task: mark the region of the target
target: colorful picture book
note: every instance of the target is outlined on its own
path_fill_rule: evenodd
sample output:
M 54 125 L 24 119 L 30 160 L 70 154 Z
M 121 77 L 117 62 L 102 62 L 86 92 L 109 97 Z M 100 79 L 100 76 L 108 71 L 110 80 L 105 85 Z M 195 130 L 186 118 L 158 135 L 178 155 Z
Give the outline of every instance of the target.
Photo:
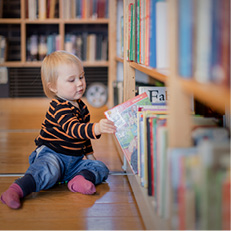
M 115 126 L 117 127 L 117 131 L 115 135 L 121 147 L 128 162 L 131 166 L 132 169 L 135 174 L 137 173 L 137 107 L 143 105 L 151 105 L 149 98 L 146 93 L 143 93 L 129 100 L 110 109 L 105 112 L 105 116 L 110 120 L 114 122 Z

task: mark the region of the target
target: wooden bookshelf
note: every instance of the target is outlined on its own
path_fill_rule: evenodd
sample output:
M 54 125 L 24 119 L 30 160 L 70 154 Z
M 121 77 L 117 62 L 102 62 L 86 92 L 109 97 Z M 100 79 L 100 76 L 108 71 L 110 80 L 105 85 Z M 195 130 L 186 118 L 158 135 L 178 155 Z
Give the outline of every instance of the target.
M 153 78 L 165 83 L 168 79 L 167 75 L 162 73 L 163 72 L 168 72 L 168 70 L 160 70 L 153 68 L 140 64 L 138 64 L 134 62 L 130 62 L 129 65 L 133 68 L 142 72 Z
M 169 68 L 166 70 L 157 69 L 134 62 L 128 61 L 124 58 L 119 57 L 115 55 L 114 60 L 118 63 L 123 63 L 123 75 L 124 97 L 124 102 L 134 97 L 135 95 L 136 70 L 137 70 L 149 76 L 153 79 L 163 82 L 168 87 L 170 96 L 169 105 L 168 132 L 168 144 L 169 148 L 185 148 L 192 146 L 191 133 L 192 124 L 190 112 L 192 96 L 198 101 L 203 104 L 222 114 L 226 112 L 230 113 L 230 87 L 219 85 L 211 82 L 204 84 L 196 81 L 193 76 L 189 79 L 182 78 L 178 73 L 178 40 L 179 40 L 177 32 L 178 28 L 178 17 L 177 0 L 167 0 L 168 8 L 169 9 L 168 14 L 169 36 L 169 53 L 168 55 L 170 63 Z M 167 230 L 172 229 L 170 224 L 171 214 L 171 207 L 169 204 L 170 219 L 162 219 L 155 211 L 154 201 L 152 197 L 148 196 L 147 191 L 148 190 L 141 187 L 139 176 L 133 174 L 129 165 L 125 159 L 121 148 L 116 139 L 115 142 L 122 161 L 125 161 L 125 165 L 131 187 L 133 191 L 145 225 L 146 229 L 155 230 Z M 135 2 L 131 0 L 123 0 L 123 24 L 124 28 L 123 35 L 124 57 L 127 57 L 128 43 L 128 5 Z M 173 197 L 170 189 L 169 194 L 169 198 Z M 114 74 L 116 77 L 116 72 Z
M 0 66 L 12 68 L 25 67 L 41 67 L 41 61 L 28 61 L 27 47 L 28 43 L 28 38 L 32 35 L 35 28 L 39 30 L 35 32 L 42 35 L 43 32 L 46 36 L 50 34 L 56 34 L 60 36 L 60 49 L 65 50 L 65 36 L 69 33 L 80 34 L 84 32 L 88 33 L 89 30 L 92 33 L 101 33 L 107 35 L 108 44 L 107 53 L 108 60 L 97 60 L 93 61 L 83 60 L 84 67 L 100 67 L 98 68 L 104 67 L 108 68 L 108 87 L 112 82 L 110 78 L 114 78 L 110 74 L 110 69 L 113 69 L 113 62 L 110 61 L 110 57 L 114 56 L 113 40 L 114 38 L 112 34 L 114 29 L 112 25 L 115 23 L 115 19 L 113 19 L 113 15 L 116 9 L 113 6 L 113 1 L 108 1 L 108 18 L 97 17 L 93 18 L 88 17 L 80 18 L 64 18 L 63 8 L 64 4 L 67 4 L 67 1 L 63 0 L 56 0 L 55 17 L 51 18 L 40 19 L 38 15 L 36 19 L 29 18 L 29 11 L 27 8 L 27 4 L 28 4 L 26 0 L 12 0 L 8 1 L 4 0 L 2 4 L 9 4 L 17 2 L 20 7 L 17 10 L 16 14 L 16 18 L 10 18 L 3 14 L 3 18 L 0 18 L 0 26 L 1 28 L 0 33 L 5 33 L 5 38 L 12 32 L 11 25 L 15 26 L 17 30 L 19 43 L 18 46 L 20 46 L 17 56 L 19 57 L 18 60 L 11 60 L 7 54 L 7 60 L 1 63 L 0 62 Z M 112 100 L 110 94 L 108 99 L 109 105 Z M 74 2 L 70 0 L 71 4 Z M 10 44 L 13 39 L 11 38 Z

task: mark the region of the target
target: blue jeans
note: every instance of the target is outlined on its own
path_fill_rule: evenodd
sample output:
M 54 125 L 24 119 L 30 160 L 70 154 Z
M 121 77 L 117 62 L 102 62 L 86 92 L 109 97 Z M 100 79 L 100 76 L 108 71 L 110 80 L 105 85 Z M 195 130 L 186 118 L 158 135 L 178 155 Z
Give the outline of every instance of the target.
M 50 188 L 60 181 L 69 181 L 78 174 L 81 170 L 87 170 L 91 172 L 95 175 L 95 183 L 96 185 L 101 183 L 108 178 L 109 170 L 103 162 L 97 160 L 93 160 L 83 159 L 84 155 L 80 156 L 70 156 L 58 153 L 45 146 L 41 146 L 41 147 L 32 152 L 29 158 L 30 165 L 28 169 L 25 174 L 29 174 L 33 176 L 36 184 L 36 192 L 46 189 Z

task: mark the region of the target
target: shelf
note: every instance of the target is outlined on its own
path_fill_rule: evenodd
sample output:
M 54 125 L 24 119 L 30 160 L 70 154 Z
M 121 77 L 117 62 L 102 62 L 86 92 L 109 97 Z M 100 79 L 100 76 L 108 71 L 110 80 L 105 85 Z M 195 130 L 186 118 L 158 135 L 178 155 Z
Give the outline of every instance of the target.
M 208 106 L 216 110 L 221 113 L 225 113 L 225 107 L 229 107 L 230 109 L 230 91 L 226 88 L 217 85 L 212 83 L 204 84 L 198 83 L 197 81 L 193 80 L 189 80 L 183 79 L 179 77 L 179 82 L 185 91 L 191 94 L 193 94 L 196 99 L 204 103 Z M 162 82 L 167 83 L 168 79 L 168 76 L 163 72 L 167 73 L 167 70 L 158 70 L 144 65 L 138 64 L 134 62 L 129 62 L 129 65 L 135 69 L 140 71 Z M 124 62 L 122 61 L 124 60 L 118 57 L 115 59 L 120 62 Z
M 96 61 L 92 62 L 88 61 L 84 61 L 83 64 L 84 67 L 105 67 L 109 66 L 109 62 L 107 61 Z
M 1 18 L 0 19 L 0 24 L 20 24 L 22 21 L 23 20 L 19 18 L 15 19 Z
M 29 19 L 21 20 L 24 22 L 28 24 L 53 24 L 57 23 L 57 24 L 61 23 L 70 24 L 107 24 L 109 23 L 109 19 L 104 18 L 100 19 L 59 19 L 57 18 L 49 19 L 50 18 L 42 20 L 37 19 L 33 20 Z M 11 23 L 11 20 L 7 19 L 9 20 L 0 21 L 0 23 L 7 23 L 5 22 Z M 17 21 L 18 23 L 21 22 L 20 19 L 12 19 L 13 23 L 15 20 L 15 24 Z
M 229 106 L 228 107 L 230 110 L 230 92 L 228 88 L 221 87 L 218 85 L 211 83 L 203 84 L 199 83 L 194 80 L 189 80 L 183 79 L 179 77 L 178 80 L 181 85 L 185 91 L 194 95 L 194 96 L 197 100 L 202 102 L 208 106 L 216 110 L 221 113 L 225 113 L 225 107 Z
M 97 18 L 99 19 L 65 19 L 61 20 L 61 22 L 69 24 L 73 24 L 71 23 L 76 24 L 107 24 L 109 23 L 109 19 L 105 18 L 99 18 L 101 19 Z
M 0 64 L 0 66 L 9 67 L 40 67 L 41 65 L 41 61 L 26 62 L 22 62 L 19 61 L 15 62 L 5 62 Z M 83 64 L 84 67 L 107 67 L 109 66 L 109 62 L 107 61 L 84 61 Z
M 156 79 L 162 82 L 167 82 L 168 78 L 167 76 L 168 72 L 168 70 L 159 70 L 154 68 L 148 67 L 144 65 L 135 63 L 136 62 L 129 62 L 129 65 L 135 69 L 140 71 L 150 76 L 151 77 Z M 115 59 L 118 62 L 124 63 L 124 59 L 120 57 L 116 56 Z
M 9 61 L 8 62 L 0 63 L 0 67 L 21 67 L 22 66 L 22 62 L 18 61 L 11 61 L 13 62 Z
M 165 73 L 167 73 L 167 70 L 159 70 L 149 67 L 146 66 L 141 64 L 138 64 L 134 62 L 129 62 L 129 65 L 135 69 L 140 71 L 152 77 L 153 78 L 165 83 L 166 81 L 167 83 L 168 78 L 166 74 L 162 74 Z
M 115 61 L 123 63 L 123 58 L 116 56 Z
M 57 19 L 53 18 L 55 19 L 49 19 L 41 20 L 35 19 L 37 20 L 26 19 L 22 21 L 25 22 L 27 24 L 58 24 L 62 21 L 59 19 Z

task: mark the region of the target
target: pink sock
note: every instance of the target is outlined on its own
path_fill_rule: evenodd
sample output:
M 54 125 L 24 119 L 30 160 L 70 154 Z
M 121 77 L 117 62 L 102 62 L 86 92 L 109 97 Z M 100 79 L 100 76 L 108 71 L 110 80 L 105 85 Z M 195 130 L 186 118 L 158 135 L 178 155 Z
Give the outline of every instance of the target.
M 73 179 L 68 182 L 68 187 L 70 191 L 74 192 L 78 192 L 84 194 L 94 194 L 96 191 L 95 185 L 90 181 L 86 180 L 82 175 L 78 175 L 73 178 Z
M 18 184 L 14 183 L 8 188 L 8 190 L 4 192 L 1 196 L 1 201 L 9 207 L 13 209 L 17 209 L 21 206 L 20 199 L 21 198 L 23 197 L 23 192 L 21 188 Z

